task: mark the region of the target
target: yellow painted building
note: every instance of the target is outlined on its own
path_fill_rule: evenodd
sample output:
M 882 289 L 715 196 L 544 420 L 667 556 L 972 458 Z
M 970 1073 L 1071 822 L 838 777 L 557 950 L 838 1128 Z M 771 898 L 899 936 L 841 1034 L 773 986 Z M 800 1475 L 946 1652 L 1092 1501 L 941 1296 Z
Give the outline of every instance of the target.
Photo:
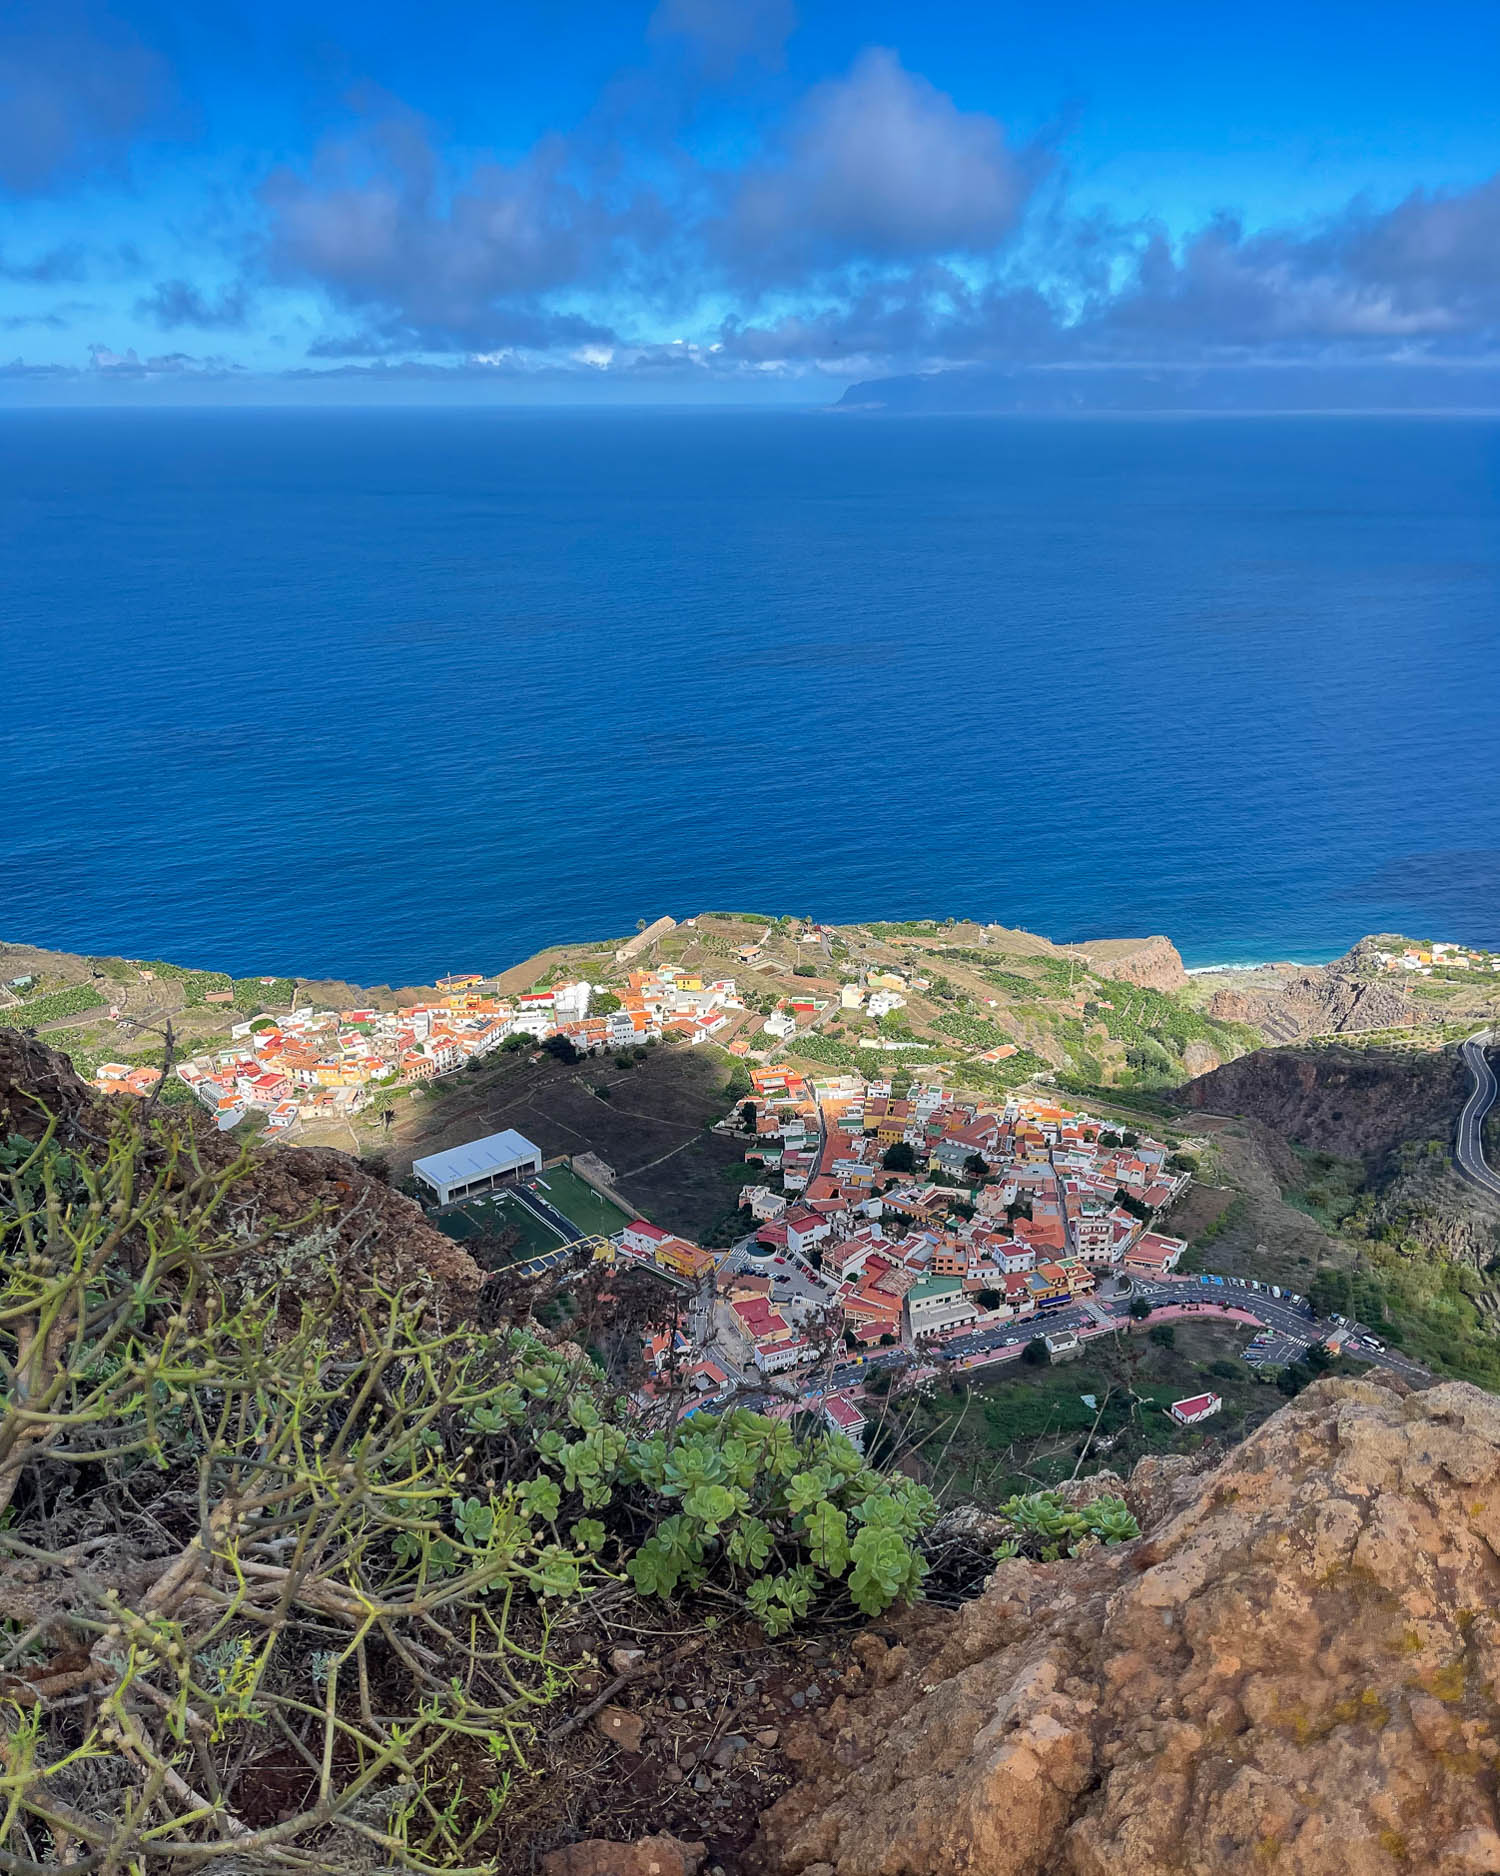
M 709 1253 L 681 1238 L 671 1238 L 657 1246 L 653 1259 L 662 1266 L 687 1279 L 697 1281 L 713 1270 L 715 1262 Z

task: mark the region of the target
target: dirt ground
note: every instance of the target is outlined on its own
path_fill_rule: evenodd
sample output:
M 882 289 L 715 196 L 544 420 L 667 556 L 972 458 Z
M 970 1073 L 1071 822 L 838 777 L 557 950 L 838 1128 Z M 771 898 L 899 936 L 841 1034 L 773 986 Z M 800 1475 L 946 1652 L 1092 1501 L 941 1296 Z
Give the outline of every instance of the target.
M 730 1104 L 727 1060 L 716 1050 L 664 1045 L 651 1049 L 633 1068 L 621 1070 L 611 1055 L 564 1066 L 550 1057 L 494 1056 L 413 1096 L 400 1096 L 390 1134 L 363 1118 L 357 1125 L 359 1148 L 387 1154 L 395 1182 L 408 1176 L 412 1160 L 506 1128 L 515 1128 L 541 1148 L 544 1157 L 593 1151 L 615 1170 L 617 1187 L 647 1217 L 673 1231 L 694 1237 L 727 1210 L 736 1193 L 721 1169 L 743 1156 L 743 1145 L 709 1132 L 705 1124 L 722 1118 Z M 351 1149 L 352 1130 L 342 1125 L 319 1139 L 310 1130 L 298 1140 Z
M 498 1876 L 530 1876 L 548 1848 L 597 1836 L 619 1843 L 660 1831 L 707 1844 L 705 1871 L 740 1872 L 760 1814 L 787 1788 L 793 1771 L 782 1749 L 791 1729 L 866 1677 L 849 1652 L 849 1629 L 816 1629 L 770 1644 L 756 1624 L 730 1618 L 711 1628 L 677 1622 L 666 1608 L 647 1633 L 623 1625 L 613 1641 L 644 1654 L 622 1682 L 610 1657 L 609 1636 L 591 1637 L 590 1662 L 576 1684 L 571 1713 L 555 1719 L 545 1778 L 518 1784 L 505 1815 L 505 1844 L 495 1864 Z M 922 1620 L 923 1611 L 892 1611 L 891 1622 L 861 1640 L 861 1652 L 883 1654 L 882 1629 L 894 1642 L 898 1626 Z
M 1186 1240 L 1191 1244 L 1229 1208 L 1236 1195 L 1231 1188 L 1200 1184 L 1196 1179 L 1184 1194 L 1159 1221 L 1159 1229 Z
M 1205 1118 L 1198 1124 L 1213 1140 L 1212 1164 L 1203 1167 L 1205 1180 L 1213 1179 L 1214 1188 L 1192 1186 L 1185 1206 L 1168 1214 L 1161 1228 L 1192 1238 L 1185 1221 L 1196 1220 L 1195 1205 L 1204 1207 L 1227 1188 L 1221 1212 L 1236 1195 L 1243 1198 L 1220 1231 L 1203 1246 L 1198 1261 L 1204 1269 L 1287 1285 L 1304 1294 L 1313 1272 L 1324 1262 L 1347 1263 L 1350 1255 L 1308 1215 L 1285 1202 L 1281 1191 L 1297 1177 L 1297 1161 L 1285 1141 L 1255 1120 L 1212 1121 Z M 1196 1223 L 1200 1234 L 1208 1221 Z

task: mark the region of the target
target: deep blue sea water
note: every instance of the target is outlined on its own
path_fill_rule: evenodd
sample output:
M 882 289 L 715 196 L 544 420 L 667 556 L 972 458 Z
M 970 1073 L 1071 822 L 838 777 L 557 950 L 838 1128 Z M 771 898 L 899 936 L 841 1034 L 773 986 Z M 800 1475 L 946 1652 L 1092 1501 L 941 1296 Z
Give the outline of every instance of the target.
M 1333 955 L 1370 928 L 1500 941 L 1500 427 L 1482 420 L 880 421 L 808 413 L 0 412 L 0 938 L 217 966 L 404 982 L 513 961 L 547 940 L 632 932 L 638 919 L 734 907 L 848 919 L 971 914 L 1069 939 L 1166 931 L 1191 963 Z

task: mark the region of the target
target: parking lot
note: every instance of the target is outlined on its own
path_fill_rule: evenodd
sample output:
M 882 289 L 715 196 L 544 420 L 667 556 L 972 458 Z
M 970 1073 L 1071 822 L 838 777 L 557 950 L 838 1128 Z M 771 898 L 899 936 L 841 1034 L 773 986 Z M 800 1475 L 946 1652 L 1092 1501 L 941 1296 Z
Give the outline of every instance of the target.
M 834 1288 L 833 1283 L 820 1281 L 818 1277 L 810 1277 L 793 1260 L 777 1258 L 771 1268 L 772 1299 L 789 1319 L 798 1323 L 827 1310 L 833 1302 Z
M 1255 1336 L 1242 1352 L 1243 1359 L 1252 1366 L 1286 1366 L 1300 1359 L 1307 1352 L 1308 1341 L 1287 1335 L 1265 1330 Z

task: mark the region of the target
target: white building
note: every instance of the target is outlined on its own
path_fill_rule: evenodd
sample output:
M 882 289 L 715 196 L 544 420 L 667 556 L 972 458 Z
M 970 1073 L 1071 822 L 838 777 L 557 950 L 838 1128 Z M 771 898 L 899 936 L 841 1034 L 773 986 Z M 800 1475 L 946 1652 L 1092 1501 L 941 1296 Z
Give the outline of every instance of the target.
M 411 1170 L 418 1185 L 439 1206 L 492 1190 L 527 1175 L 540 1173 L 542 1165 L 541 1149 L 511 1128 L 415 1161 Z
M 557 987 L 554 996 L 554 1013 L 559 1023 L 583 1020 L 587 1016 L 592 990 L 590 983 L 584 979 Z
M 923 1276 L 906 1293 L 905 1306 L 909 1332 L 913 1338 L 946 1333 L 974 1322 L 980 1313 L 977 1303 L 964 1292 L 962 1281 L 956 1277 Z
M 788 1340 L 762 1339 L 756 1341 L 753 1352 L 754 1365 L 764 1374 L 771 1375 L 794 1367 L 807 1358 L 812 1351 L 804 1338 L 795 1336 Z
M 827 1397 L 823 1404 L 823 1417 L 830 1430 L 847 1438 L 854 1444 L 857 1450 L 863 1451 L 863 1437 L 866 1421 L 865 1416 L 849 1394 L 840 1394 Z
M 785 1196 L 765 1186 L 756 1185 L 741 1188 L 740 1204 L 749 1208 L 753 1218 L 759 1222 L 767 1222 L 780 1216 L 787 1209 Z
M 794 1214 L 787 1214 L 787 1245 L 794 1255 L 805 1259 L 815 1244 L 827 1238 L 831 1232 L 831 1225 L 826 1217 L 806 1211 L 800 1211 Z

